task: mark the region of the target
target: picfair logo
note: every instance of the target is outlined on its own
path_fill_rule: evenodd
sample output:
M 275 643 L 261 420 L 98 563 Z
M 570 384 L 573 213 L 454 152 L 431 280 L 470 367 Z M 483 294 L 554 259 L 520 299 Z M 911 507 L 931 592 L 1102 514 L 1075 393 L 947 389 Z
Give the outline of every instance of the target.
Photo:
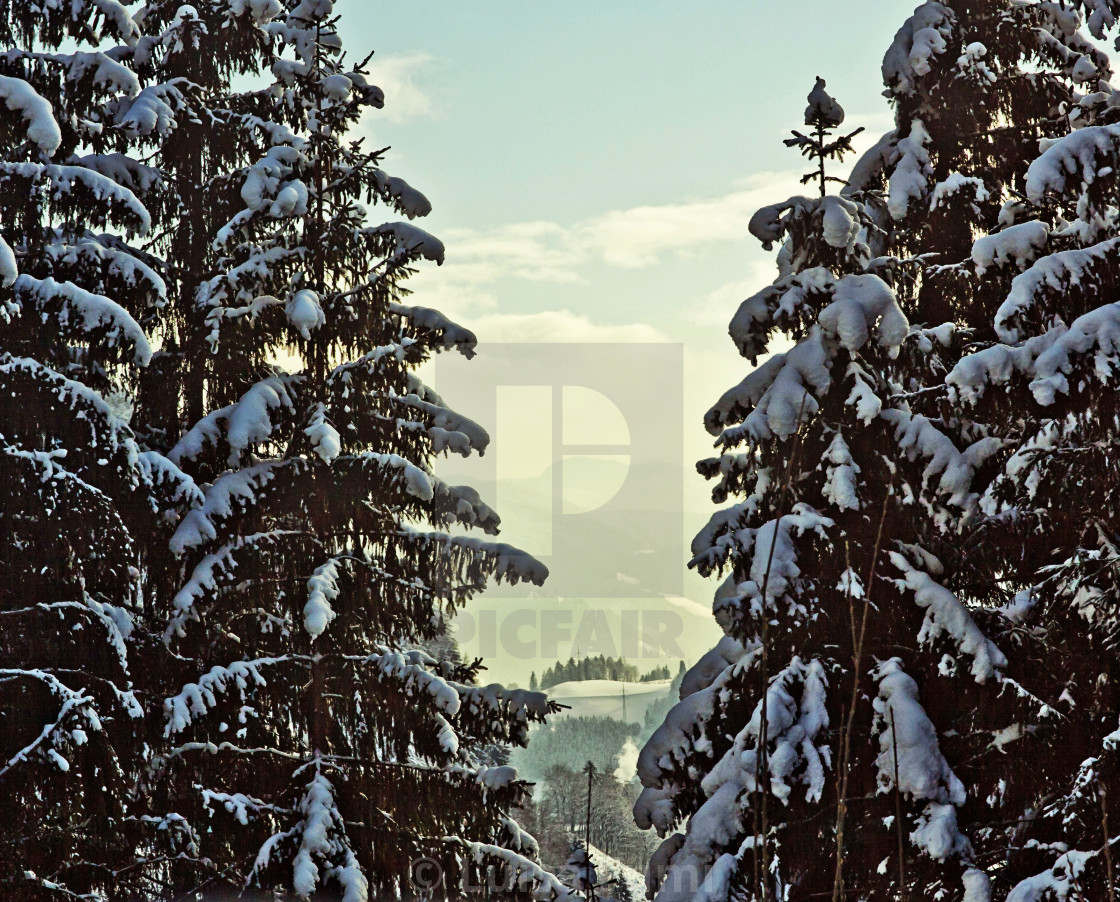
M 441 465 L 476 488 L 503 518 L 503 538 L 539 558 L 551 570 L 545 593 L 572 598 L 648 598 L 681 594 L 683 586 L 683 345 L 670 343 L 516 344 L 486 345 L 470 362 L 451 354 L 441 355 L 434 366 L 434 386 L 452 408 L 487 428 L 492 442 L 485 456 Z M 536 589 L 521 586 L 492 589 L 490 593 L 523 597 Z

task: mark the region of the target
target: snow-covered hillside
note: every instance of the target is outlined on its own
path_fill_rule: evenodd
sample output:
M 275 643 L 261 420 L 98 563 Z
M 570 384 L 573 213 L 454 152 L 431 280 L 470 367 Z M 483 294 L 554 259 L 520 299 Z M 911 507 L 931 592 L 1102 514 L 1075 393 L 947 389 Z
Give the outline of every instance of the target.
M 608 855 L 592 844 L 590 848 L 591 859 L 595 867 L 599 886 L 614 879 L 618 882 L 600 889 L 599 896 L 601 900 L 613 900 L 619 896 L 618 889 L 620 884 L 625 884 L 629 890 L 630 898 L 634 900 L 645 899 L 646 885 L 644 874 Z
M 643 723 L 647 708 L 665 698 L 670 690 L 671 680 L 643 682 L 624 682 L 608 680 L 587 680 L 560 683 L 546 690 L 550 698 L 570 707 L 553 718 L 557 719 L 566 716 L 601 716 L 633 723 Z

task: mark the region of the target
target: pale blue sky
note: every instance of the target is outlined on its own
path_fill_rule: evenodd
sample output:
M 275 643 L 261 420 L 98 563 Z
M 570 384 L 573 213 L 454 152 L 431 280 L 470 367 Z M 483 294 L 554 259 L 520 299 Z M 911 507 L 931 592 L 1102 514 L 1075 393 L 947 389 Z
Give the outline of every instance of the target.
M 426 0 L 395 4 L 340 0 L 344 39 L 353 57 L 375 49 L 372 79 L 386 91 L 386 109 L 369 115 L 363 128 L 377 146 L 392 145 L 384 168 L 407 179 L 431 198 L 435 211 L 421 225 L 445 240 L 448 262 L 413 279 L 416 303 L 437 307 L 476 331 L 482 343 L 528 341 L 671 341 L 685 344 L 685 409 L 680 416 L 686 468 L 711 448 L 701 422 L 704 409 L 749 370 L 726 336 L 726 325 L 740 300 L 773 279 L 772 260 L 745 231 L 748 218 L 757 207 L 800 192 L 801 159 L 781 142 L 801 121 L 806 96 L 818 74 L 849 113 L 846 127 L 866 126 L 865 147 L 892 125 L 878 72 L 883 53 L 916 0 L 790 0 L 771 2 L 720 0 L 562 3 Z M 526 473 L 548 465 L 530 436 L 499 433 L 486 421 L 501 455 L 524 457 Z M 703 482 L 693 475 L 685 483 L 688 539 L 710 510 Z M 501 506 L 507 537 L 530 546 L 535 533 L 528 508 Z M 719 636 L 710 620 L 690 633 L 690 659 Z M 500 650 L 491 672 L 500 679 L 520 679 L 524 662 L 502 661 Z M 691 582 L 685 594 L 704 609 L 710 606 L 710 587 Z M 456 386 L 436 385 L 454 405 Z
M 849 122 L 879 133 L 890 123 L 878 76 L 881 55 L 914 1 L 804 2 L 573 2 L 562 4 L 425 0 L 393 5 L 341 0 L 350 52 L 375 49 L 373 72 L 387 92 L 387 109 L 368 118 L 372 141 L 393 146 L 385 166 L 427 192 L 435 208 L 426 225 L 448 243 L 448 264 L 424 283 L 440 306 L 475 323 L 481 339 L 511 340 L 563 325 L 553 318 L 521 321 L 508 318 L 565 310 L 573 314 L 570 337 L 603 335 L 646 337 L 651 326 L 664 337 L 690 343 L 720 335 L 746 280 L 753 284 L 768 274 L 768 258 L 744 230 L 750 208 L 800 189 L 788 176 L 799 169 L 799 157 L 780 143 L 799 124 L 805 96 L 818 73 L 849 111 Z
M 426 0 L 394 5 L 341 0 L 349 48 L 375 48 L 378 57 L 431 57 L 413 70 L 414 79 L 433 105 L 416 115 L 398 107 L 408 99 L 387 96 L 387 118 L 409 117 L 377 130 L 395 145 L 393 157 L 429 191 L 449 224 L 486 227 L 527 219 L 574 221 L 605 210 L 713 196 L 748 174 L 790 165 L 780 141 L 789 125 L 796 125 L 814 74 L 822 74 L 851 113 L 881 113 L 879 62 L 889 39 L 914 3 L 891 0 L 754 2 L 746 0 L 532 3 Z

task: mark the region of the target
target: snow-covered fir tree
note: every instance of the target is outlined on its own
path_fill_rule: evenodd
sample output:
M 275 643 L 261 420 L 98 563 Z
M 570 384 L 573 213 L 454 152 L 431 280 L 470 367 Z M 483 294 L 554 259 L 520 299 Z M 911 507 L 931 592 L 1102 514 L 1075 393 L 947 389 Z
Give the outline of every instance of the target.
M 158 236 L 161 255 L 166 261 L 169 297 L 161 323 L 160 346 L 140 385 L 137 416 L 148 445 L 168 452 L 185 430 L 204 417 L 206 403 L 225 405 L 254 383 L 253 365 L 268 351 L 257 347 L 261 337 L 251 331 L 240 337 L 253 363 L 238 359 L 218 371 L 212 343 L 213 321 L 206 319 L 210 309 L 197 302 L 196 294 L 219 270 L 223 256 L 214 244 L 215 227 L 242 205 L 238 193 L 247 163 L 255 162 L 262 148 L 271 146 L 274 132 L 287 133 L 287 126 L 270 118 L 276 99 L 261 83 L 275 58 L 275 39 L 269 27 L 283 10 L 278 0 L 254 3 L 206 0 L 189 5 L 158 0 L 144 6 L 144 32 L 131 55 L 131 66 L 157 84 L 177 86 L 186 103 L 176 118 L 175 139 L 164 146 L 157 162 L 164 177 L 159 200 L 167 215 Z M 229 331 L 255 319 L 246 311 L 224 326 Z M 229 340 L 226 358 L 235 356 L 236 342 Z
M 152 213 L 144 204 L 159 175 L 142 160 L 164 135 L 154 111 L 176 101 L 172 88 L 157 100 L 120 60 L 139 39 L 139 27 L 123 6 L 111 1 L 61 3 L 28 1 L 0 4 L 0 96 L 5 108 L 0 134 L 0 416 L 0 741 L 0 808 L 6 815 L 0 846 L 0 895 L 10 899 L 122 897 L 145 891 L 146 860 L 190 841 L 178 819 L 152 816 L 144 798 L 144 713 L 131 654 L 131 634 L 147 612 L 145 587 L 151 536 L 161 534 L 161 513 L 198 496 L 193 484 L 165 459 L 139 447 L 128 425 L 130 394 L 153 353 L 149 334 L 167 294 L 157 264 L 137 246 L 152 230 Z
M 1002 612 L 1014 624 L 1018 641 L 1011 658 L 1034 678 L 1023 682 L 1049 705 L 1040 721 L 1013 725 L 999 740 L 1030 760 L 1029 768 L 1008 765 L 990 804 L 1006 824 L 992 831 L 1005 842 L 1007 857 L 993 873 L 993 898 L 1024 902 L 1046 899 L 1114 899 L 1118 878 L 1113 861 L 1120 788 L 1116 647 L 1120 597 L 1120 474 L 1116 463 L 1120 445 L 1120 306 L 1116 288 L 1120 274 L 1120 225 L 1117 221 L 1120 99 L 1108 83 L 1091 76 L 1064 110 L 1073 132 L 1041 143 L 1041 154 L 1029 164 L 1016 197 L 1001 210 L 998 229 L 974 242 L 972 256 L 988 328 L 972 350 L 947 375 L 948 398 L 1004 444 L 980 501 L 981 511 L 965 540 L 986 550 L 973 560 L 973 580 L 1009 597 Z M 1090 23 L 1097 38 L 1106 23 L 1103 7 Z
M 1050 247 L 1098 241 L 1112 195 L 1070 181 L 1063 209 L 1090 224 L 1068 229 L 1044 200 L 1027 169 L 1039 144 L 1109 113 L 1108 61 L 1080 32 L 1082 5 L 991 2 L 923 3 L 899 31 L 882 64 L 898 125 L 859 161 L 840 195 L 825 195 L 825 172 L 817 168 L 821 197 L 796 197 L 758 212 L 750 229 L 765 244 L 781 243 L 778 281 L 742 304 L 729 329 L 744 356 L 756 363 L 779 332 L 793 338 L 792 350 L 771 356 L 713 408 L 706 419 L 723 454 L 699 467 L 716 481 L 715 501 L 736 497 L 695 539 L 693 564 L 703 572 L 725 572 L 714 606 L 727 637 L 685 677 L 679 704 L 642 752 L 638 769 L 646 789 L 635 810 L 639 823 L 667 835 L 649 873 L 659 899 L 947 898 L 1032 900 L 1070 876 L 1028 879 L 1064 852 L 1058 845 L 1019 851 L 1025 831 L 1059 843 L 1065 812 L 1053 799 L 1062 774 L 1088 794 L 1082 750 L 1106 750 L 1117 716 L 1098 661 L 1079 669 L 1039 667 L 1047 642 L 1072 636 L 1061 657 L 1075 660 L 1086 646 L 1070 613 L 1080 605 L 1101 614 L 1117 575 L 1105 565 L 1114 531 L 1090 529 L 1088 513 L 1071 529 L 1061 495 L 1095 482 L 1086 504 L 1104 504 L 1115 486 L 1103 462 L 1115 440 L 1115 406 L 1090 389 L 1072 408 L 985 412 L 973 404 L 989 380 L 1021 381 L 1020 400 L 1039 373 L 1010 363 L 1030 353 L 1007 348 L 985 351 L 991 372 L 969 355 L 993 343 L 1023 342 L 997 315 L 1027 287 L 1011 279 Z M 1034 447 L 1048 424 L 1069 423 L 1070 451 L 1092 436 L 1099 464 L 1041 494 Z M 814 131 L 787 141 L 820 158 L 844 149 L 828 132 L 842 124 L 843 112 L 818 80 L 804 120 Z M 1073 354 L 1095 354 L 1098 383 L 1111 379 L 1112 327 L 1107 310 L 1086 321 L 1052 375 L 1074 369 Z M 1035 274 L 1050 294 L 1038 332 L 1096 308 L 1107 298 L 1061 299 L 1071 282 Z M 1063 749 L 1061 721 L 1078 704 L 1098 723 Z M 1096 36 L 1115 21 L 1111 3 L 1088 4 L 1088 25 Z M 1085 166 L 1076 154 L 1055 171 L 1111 173 L 1104 159 Z M 1105 859 L 1099 818 L 1095 842 L 1076 861 Z M 1007 748 L 1045 761 L 1044 767 L 1017 767 Z M 1034 549 L 1023 537 L 1040 522 L 1049 524 Z M 1053 604 L 1031 604 L 1047 591 Z
M 207 57 L 228 27 L 256 28 L 245 53 L 268 50 L 266 87 L 235 96 L 224 69 L 198 100 L 200 159 L 183 146 L 174 160 L 184 227 L 169 242 L 177 344 L 165 361 L 184 387 L 158 420 L 165 435 L 182 415 L 190 425 L 166 451 L 204 487 L 205 501 L 182 518 L 169 544 L 182 563 L 181 582 L 168 600 L 165 637 L 175 661 L 167 677 L 162 751 L 154 781 L 200 834 L 198 856 L 174 878 L 178 890 L 191 889 L 208 868 L 211 887 L 286 889 L 304 898 L 322 890 L 349 900 L 410 891 L 410 865 L 426 855 L 444 871 L 436 895 L 511 883 L 543 899 L 565 894 L 565 887 L 535 864 L 535 842 L 507 814 L 528 789 L 511 767 L 487 765 L 494 744 L 521 744 L 552 707 L 543 694 L 477 685 L 479 664 L 433 657 L 449 614 L 492 579 L 543 581 L 545 569 L 521 550 L 463 533 L 465 528 L 495 534 L 499 519 L 471 488 L 445 485 L 431 471 L 437 454 L 482 452 L 488 440 L 484 429 L 449 409 L 413 372 L 429 355 L 449 348 L 471 356 L 475 337 L 432 310 L 407 304 L 403 280 L 419 260 L 442 262 L 442 243 L 408 222 L 431 209 L 421 192 L 380 170 L 380 158 L 346 133 L 364 111 L 383 103 L 361 66 L 346 64 L 330 0 L 227 5 L 240 12 L 235 25 L 221 2 L 190 9 L 154 3 L 144 23 L 159 39 L 161 79 L 173 76 L 178 54 Z M 381 204 L 384 223 L 367 204 Z
M 3 408 L 3 611 L 4 808 L 14 812 L 0 852 L 5 897 L 68 897 L 72 892 L 155 898 L 257 887 L 356 899 L 388 891 L 409 893 L 410 863 L 426 854 L 443 868 L 438 894 L 511 883 L 540 899 L 563 896 L 566 888 L 535 864 L 536 844 L 506 813 L 527 791 L 501 753 L 551 710 L 544 695 L 477 685 L 479 663 L 463 663 L 446 633 L 446 617 L 491 578 L 542 581 L 545 568 L 515 548 L 465 535 L 459 526 L 495 533 L 499 520 L 470 488 L 446 486 L 431 473 L 437 454 L 482 452 L 486 432 L 450 409 L 411 372 L 432 353 L 449 348 L 473 354 L 474 336 L 428 309 L 406 305 L 402 281 L 419 258 L 442 261 L 442 244 L 405 222 L 370 222 L 364 204 L 376 201 L 411 219 L 429 211 L 428 201 L 345 135 L 364 109 L 382 105 L 360 66 L 345 68 L 330 3 L 220 0 L 187 5 L 155 2 L 132 14 L 112 0 L 2 6 L 0 20 L 8 45 L 0 88 L 4 100 L 0 350 Z

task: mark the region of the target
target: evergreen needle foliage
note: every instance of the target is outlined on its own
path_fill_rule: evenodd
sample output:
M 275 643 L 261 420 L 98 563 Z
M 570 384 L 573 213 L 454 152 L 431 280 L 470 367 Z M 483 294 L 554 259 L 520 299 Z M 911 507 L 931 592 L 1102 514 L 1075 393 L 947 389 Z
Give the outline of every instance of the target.
M 352 135 L 358 118 L 384 101 L 361 62 L 347 60 L 330 0 L 155 0 L 135 14 L 113 0 L 0 2 L 0 83 L 8 113 L 0 130 L 0 446 L 0 522 L 0 709 L 4 717 L 0 804 L 8 816 L 0 848 L 0 894 L 7 898 L 202 898 L 244 891 L 357 900 L 411 893 L 411 862 L 427 855 L 443 868 L 438 897 L 515 883 L 517 894 L 551 899 L 568 891 L 536 863 L 536 842 L 507 814 L 529 790 L 494 749 L 526 743 L 529 728 L 555 710 L 543 694 L 477 685 L 482 663 L 460 661 L 446 635 L 446 619 L 491 579 L 542 583 L 546 568 L 525 553 L 494 540 L 499 518 L 470 487 L 446 485 L 432 473 L 437 455 L 482 453 L 488 435 L 417 379 L 416 368 L 438 351 L 474 352 L 475 336 L 433 310 L 410 304 L 405 279 L 421 261 L 443 262 L 443 244 L 411 223 L 432 208 L 420 191 L 382 170 L 382 154 Z
M 796 197 L 758 211 L 750 229 L 767 247 L 779 244 L 777 281 L 740 305 L 730 335 L 752 364 L 762 360 L 777 333 L 793 338 L 792 350 L 771 355 L 713 407 L 706 420 L 722 456 L 699 464 L 722 508 L 693 542 L 693 567 L 724 576 L 713 609 L 727 636 L 684 678 L 678 703 L 641 753 L 638 823 L 666 837 L 650 868 L 657 900 L 956 899 L 977 902 L 1110 898 L 1116 892 L 1108 825 L 1117 823 L 1115 652 L 1117 594 L 1120 311 L 1116 304 L 1118 109 L 1107 58 L 1080 28 L 1099 40 L 1115 23 L 1117 3 L 924 2 L 904 24 L 885 56 L 882 73 L 897 124 L 856 165 L 838 195 L 824 192 L 830 177 L 819 167 L 820 197 Z M 823 166 L 846 149 L 841 109 L 818 78 L 804 120 L 814 133 L 787 140 Z

